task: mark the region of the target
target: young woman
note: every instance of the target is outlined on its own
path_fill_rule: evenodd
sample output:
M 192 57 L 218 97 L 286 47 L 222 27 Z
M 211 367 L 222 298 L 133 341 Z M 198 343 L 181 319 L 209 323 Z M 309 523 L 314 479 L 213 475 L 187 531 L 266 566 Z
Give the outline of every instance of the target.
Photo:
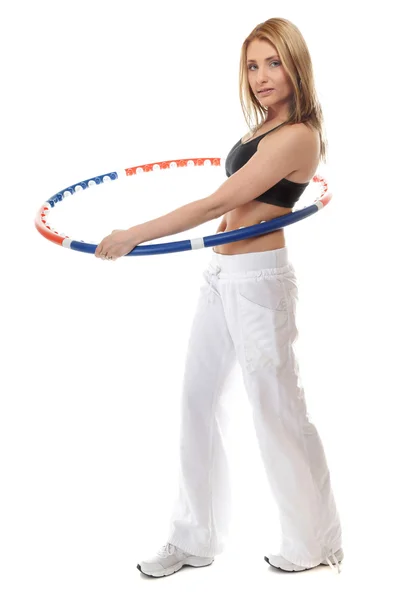
M 334 562 L 338 565 L 343 558 L 341 525 L 333 494 L 324 450 L 316 426 L 310 422 L 293 346 L 298 334 L 295 317 L 298 290 L 294 267 L 289 259 L 283 229 L 264 235 L 215 247 L 205 277 L 191 331 L 183 382 L 180 451 L 179 489 L 175 503 L 167 542 L 155 556 L 138 564 L 139 571 L 152 577 L 173 574 L 184 565 L 208 566 L 225 547 L 230 519 L 230 493 L 227 462 L 222 435 L 224 424 L 218 405 L 224 383 L 237 359 L 241 368 L 264 466 L 279 511 L 282 534 L 280 554 L 264 557 L 273 566 L 290 571 L 299 571 Z M 273 18 L 257 26 L 243 44 L 240 67 L 242 106 L 261 117 L 247 135 L 233 146 L 226 159 L 227 181 L 209 198 L 194 204 L 191 222 L 189 216 L 184 224 L 202 222 L 224 212 L 218 231 L 227 231 L 256 224 L 290 212 L 313 177 L 321 159 L 325 159 L 325 145 L 322 134 L 322 113 L 315 93 L 311 60 L 305 41 L 297 28 L 285 19 Z M 263 88 L 272 90 L 262 95 Z

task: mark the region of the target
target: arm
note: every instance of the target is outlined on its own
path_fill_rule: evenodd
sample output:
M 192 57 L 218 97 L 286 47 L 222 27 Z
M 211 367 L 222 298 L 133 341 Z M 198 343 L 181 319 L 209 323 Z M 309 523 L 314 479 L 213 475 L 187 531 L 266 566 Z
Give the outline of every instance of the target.
M 158 218 L 132 227 L 128 229 L 136 246 L 146 241 L 155 239 L 182 232 L 193 228 L 208 221 L 216 219 L 220 216 L 219 212 L 215 205 L 214 198 L 211 196 L 185 205 L 169 213 Z
M 260 143 L 256 152 L 245 165 L 224 182 L 216 191 L 206 198 L 185 205 L 172 212 L 157 219 L 140 224 L 128 229 L 133 241 L 136 245 L 146 241 L 182 232 L 209 221 L 220 217 L 226 213 L 253 200 L 298 168 L 299 158 L 304 152 L 310 138 L 302 124 L 296 124 L 277 133 L 274 143 L 270 142 Z

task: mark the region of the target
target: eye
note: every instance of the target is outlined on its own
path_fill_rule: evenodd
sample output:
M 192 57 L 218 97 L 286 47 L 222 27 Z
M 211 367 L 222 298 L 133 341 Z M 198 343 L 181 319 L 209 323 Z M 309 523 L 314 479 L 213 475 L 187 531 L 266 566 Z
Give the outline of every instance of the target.
M 275 64 L 275 63 L 279 65 L 281 64 L 280 61 L 272 61 L 270 64 L 270 65 Z M 255 64 L 251 64 L 247 67 L 249 68 L 247 69 L 251 71 L 251 67 L 256 66 Z

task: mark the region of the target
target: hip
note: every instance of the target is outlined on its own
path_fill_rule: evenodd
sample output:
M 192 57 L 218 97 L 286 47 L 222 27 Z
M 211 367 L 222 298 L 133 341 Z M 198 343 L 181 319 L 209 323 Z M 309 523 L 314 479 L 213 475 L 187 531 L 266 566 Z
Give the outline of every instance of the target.
M 227 255 L 260 252 L 279 249 L 285 247 L 285 237 L 283 228 L 273 232 L 250 238 L 213 247 L 214 253 L 218 254 Z

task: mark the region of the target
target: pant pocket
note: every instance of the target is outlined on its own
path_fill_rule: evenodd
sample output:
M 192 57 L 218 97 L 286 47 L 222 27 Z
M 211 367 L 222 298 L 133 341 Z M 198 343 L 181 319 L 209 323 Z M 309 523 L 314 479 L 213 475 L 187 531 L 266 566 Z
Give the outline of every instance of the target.
M 289 320 L 288 308 L 284 290 L 279 281 L 268 282 L 264 281 L 254 281 L 238 292 L 239 317 L 242 337 L 245 363 L 245 367 L 249 373 L 262 368 L 271 368 L 278 369 L 283 367 L 288 359 L 289 327 L 288 318 Z

